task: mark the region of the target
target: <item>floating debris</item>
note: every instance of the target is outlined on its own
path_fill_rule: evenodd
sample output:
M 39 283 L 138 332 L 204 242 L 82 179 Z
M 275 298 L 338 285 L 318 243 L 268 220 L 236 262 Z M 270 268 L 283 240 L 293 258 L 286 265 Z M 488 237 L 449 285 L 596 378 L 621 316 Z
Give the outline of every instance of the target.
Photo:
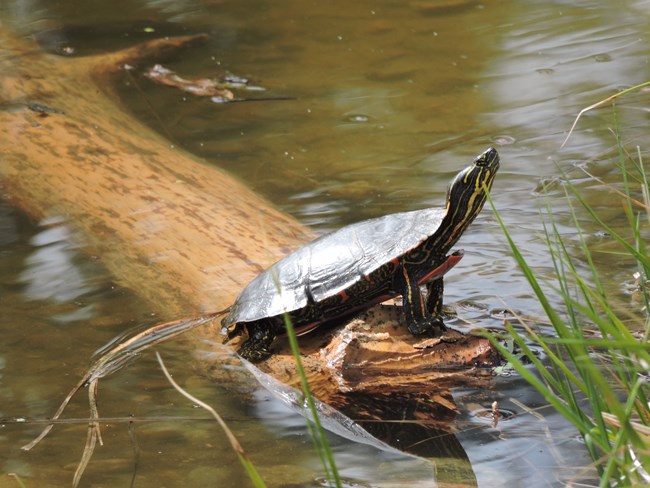
M 155 82 L 164 85 L 173 87 L 196 96 L 209 96 L 214 103 L 224 103 L 235 100 L 235 96 L 232 90 L 261 91 L 265 91 L 265 88 L 252 85 L 249 79 L 229 73 L 216 78 L 187 79 L 180 76 L 173 71 L 157 63 L 145 72 L 145 76 Z
M 40 103 L 36 102 L 27 102 L 26 105 L 28 109 L 38 114 L 44 118 L 50 114 L 64 114 L 63 111 L 56 108 L 50 107 Z

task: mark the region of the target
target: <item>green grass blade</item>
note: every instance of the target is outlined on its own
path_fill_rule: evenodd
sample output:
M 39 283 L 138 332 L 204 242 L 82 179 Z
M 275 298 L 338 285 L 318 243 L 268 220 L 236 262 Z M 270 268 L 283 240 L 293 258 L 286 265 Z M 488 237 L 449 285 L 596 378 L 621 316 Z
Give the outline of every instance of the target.
M 637 147 L 637 165 L 617 137 L 624 191 L 615 191 L 621 198 L 630 230 L 617 232 L 601 218 L 575 186 L 565 177 L 565 195 L 578 239 L 576 248 L 570 247 L 555 223 L 552 210 L 547 207 L 542 220 L 550 261 L 553 267 L 555 284 L 549 288 L 529 266 L 490 199 L 491 204 L 515 260 L 546 314 L 555 333 L 554 337 L 547 337 L 529 325 L 522 323 L 523 332 L 506 323 L 506 328 L 521 352 L 516 354 L 498 342 L 495 336 L 487 334 L 517 372 L 533 386 L 551 405 L 577 428 L 585 441 L 585 445 L 601 475 L 600 486 L 640 486 L 648 483 L 650 476 L 642 466 L 650 464 L 649 437 L 643 429 L 650 431 L 650 388 L 648 380 L 650 366 L 650 295 L 649 290 L 650 258 L 648 254 L 647 237 L 650 230 L 650 180 L 643 166 L 640 151 Z M 580 213 L 585 214 L 621 248 L 616 257 L 622 262 L 636 262 L 641 300 L 637 313 L 612 304 L 608 295 L 611 285 L 603 281 L 586 233 L 581 226 Z M 640 329 L 642 337 L 629 330 L 624 319 L 643 315 Z M 562 314 L 553 306 L 548 293 L 555 293 L 565 305 Z M 531 342 L 541 347 L 547 357 L 543 361 L 537 358 L 529 346 Z M 632 192 L 637 193 L 636 184 L 641 187 L 643 201 L 631 197 Z M 638 175 L 628 174 L 626 158 L 630 160 Z M 532 364 L 522 363 L 522 355 Z
M 333 481 L 337 488 L 341 488 L 341 481 L 331 448 L 327 439 L 327 434 L 320 421 L 314 398 L 310 389 L 300 356 L 300 350 L 296 334 L 292 323 L 287 313 L 285 313 L 285 324 L 290 345 L 296 364 L 296 368 L 300 378 L 301 386 L 304 395 L 315 427 L 315 433 L 312 429 L 310 424 L 308 424 L 312 437 L 316 443 L 318 451 L 329 481 Z

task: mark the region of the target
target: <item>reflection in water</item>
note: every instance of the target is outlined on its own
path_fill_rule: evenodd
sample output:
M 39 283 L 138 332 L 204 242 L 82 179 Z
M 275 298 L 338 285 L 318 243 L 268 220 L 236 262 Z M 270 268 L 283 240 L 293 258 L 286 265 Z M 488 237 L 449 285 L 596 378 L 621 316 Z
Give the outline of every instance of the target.
M 66 302 L 71 301 L 93 290 L 88 281 L 74 262 L 76 255 L 75 246 L 71 242 L 71 235 L 69 229 L 61 219 L 52 219 L 40 223 L 40 227 L 46 227 L 33 237 L 29 243 L 34 247 L 33 252 L 26 258 L 24 263 L 26 268 L 21 274 L 19 279 L 26 285 L 24 292 L 27 298 L 35 300 L 52 300 L 56 302 Z
M 18 238 L 18 231 L 17 226 L 13 217 L 14 212 L 10 207 L 0 200 L 0 246 L 5 246 L 17 240 Z
M 404 483 L 407 487 L 422 481 L 435 479 L 434 466 L 428 461 L 399 453 L 387 445 L 379 448 L 377 440 L 359 437 L 360 433 L 345 432 L 339 437 L 331 435 L 329 440 L 336 459 L 345 460 L 338 465 L 341 476 L 349 481 L 369 479 L 366 467 L 370 458 L 378 469 L 373 478 L 391 483 Z M 257 390 L 254 394 L 257 415 L 265 421 L 266 428 L 270 430 L 274 435 L 283 438 L 304 435 L 305 419 L 296 413 L 301 410 L 296 403 L 301 403 L 298 398 L 293 398 L 293 403 L 286 398 L 282 402 L 274 398 L 279 392 L 275 389 L 273 395 L 267 390 Z M 341 426 L 337 424 L 336 429 L 341 432 Z M 355 442 L 349 442 L 344 439 L 355 439 Z M 326 406 L 327 411 L 332 410 Z

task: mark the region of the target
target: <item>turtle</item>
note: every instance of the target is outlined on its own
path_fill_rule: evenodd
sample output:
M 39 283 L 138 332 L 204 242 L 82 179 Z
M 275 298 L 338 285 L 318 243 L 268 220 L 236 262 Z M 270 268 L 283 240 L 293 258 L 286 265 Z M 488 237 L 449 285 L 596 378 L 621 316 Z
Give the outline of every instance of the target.
M 272 355 L 271 347 L 275 338 L 286 334 L 286 319 L 290 320 L 297 334 L 301 335 L 323 325 L 343 323 L 375 304 L 401 295 L 406 326 L 414 336 L 439 337 L 447 329 L 442 319 L 443 275 L 459 262 L 463 255 L 462 250 L 447 254 L 481 210 L 499 166 L 499 154 L 494 148 L 488 148 L 467 167 L 458 173 L 448 187 L 445 208 L 429 208 L 391 214 L 351 224 L 315 239 L 272 265 L 249 283 L 242 291 L 221 322 L 226 343 L 246 331 L 247 337 L 237 351 L 240 357 L 253 362 L 263 361 Z M 422 285 L 426 285 L 427 293 L 423 294 Z

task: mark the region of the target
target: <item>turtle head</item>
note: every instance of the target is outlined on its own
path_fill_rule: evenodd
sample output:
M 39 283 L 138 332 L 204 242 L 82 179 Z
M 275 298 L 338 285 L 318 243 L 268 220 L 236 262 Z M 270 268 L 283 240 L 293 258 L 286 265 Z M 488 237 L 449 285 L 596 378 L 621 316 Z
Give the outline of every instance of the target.
M 487 192 L 490 188 L 499 167 L 499 156 L 495 148 L 490 148 L 475 158 L 471 165 L 459 172 L 451 183 L 447 192 L 446 215 L 440 227 L 442 233 L 439 247 L 445 252 L 455 244 L 458 239 L 481 210 L 487 197 Z

